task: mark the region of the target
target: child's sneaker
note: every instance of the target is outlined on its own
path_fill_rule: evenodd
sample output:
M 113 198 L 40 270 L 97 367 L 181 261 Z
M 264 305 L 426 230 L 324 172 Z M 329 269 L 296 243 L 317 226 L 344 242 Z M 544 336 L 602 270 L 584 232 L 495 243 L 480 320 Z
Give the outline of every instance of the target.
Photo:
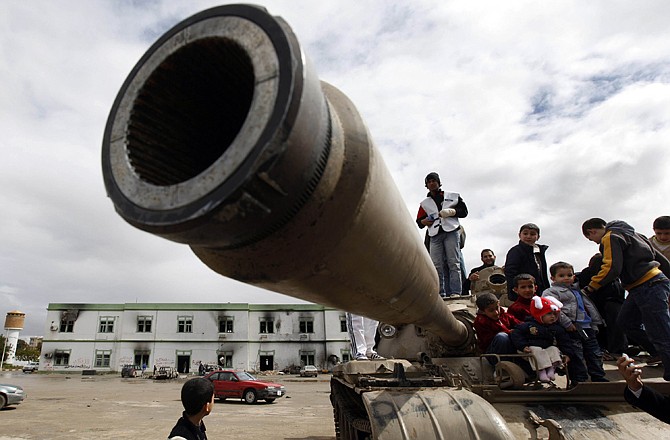
M 373 352 L 369 354 L 368 353 L 367 358 L 370 360 L 383 360 L 387 359 L 383 357 L 375 352 Z
M 362 360 L 369 360 L 367 356 L 363 354 L 357 354 L 355 358 L 355 360 L 359 361 Z
M 556 377 L 555 371 L 555 367 L 551 366 L 553 367 L 548 367 L 546 370 L 546 374 L 547 378 L 551 381 L 555 380 L 555 375 Z
M 538 370 L 538 377 L 541 383 L 548 383 L 552 381 L 548 378 L 547 371 L 544 369 L 540 370 Z

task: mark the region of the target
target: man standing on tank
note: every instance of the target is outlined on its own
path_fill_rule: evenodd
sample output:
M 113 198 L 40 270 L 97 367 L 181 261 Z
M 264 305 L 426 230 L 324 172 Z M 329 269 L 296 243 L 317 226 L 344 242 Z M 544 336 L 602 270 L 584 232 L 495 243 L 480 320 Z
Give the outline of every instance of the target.
M 425 186 L 429 191 L 426 198 L 421 202 L 416 221 L 419 228 L 428 227 L 428 235 L 430 239 L 430 246 L 429 253 L 438 275 L 440 288 L 439 293 L 443 298 L 450 296 L 460 296 L 462 292 L 460 246 L 460 226 L 459 219 L 467 216 L 468 210 L 459 193 L 442 191 L 439 175 L 435 172 L 431 172 L 425 178 Z M 448 279 L 445 279 L 445 265 L 448 269 Z

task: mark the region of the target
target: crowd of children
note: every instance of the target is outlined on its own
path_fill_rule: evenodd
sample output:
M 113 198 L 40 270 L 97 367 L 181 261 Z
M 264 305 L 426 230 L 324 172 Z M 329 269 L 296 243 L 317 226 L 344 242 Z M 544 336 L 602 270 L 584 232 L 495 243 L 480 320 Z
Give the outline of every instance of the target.
M 670 268 L 670 216 L 661 216 L 653 222 L 654 236 L 649 239 L 635 232 L 624 222 L 606 222 L 601 219 L 588 219 L 581 228 L 584 236 L 600 245 L 601 253 L 596 254 L 581 273 L 576 274 L 572 265 L 565 262 L 557 262 L 547 269 L 546 246 L 537 244 L 540 234 L 540 228 L 532 223 L 523 224 L 519 232 L 519 244 L 509 250 L 504 268 L 509 299 L 514 301 L 506 311 L 493 293 L 483 293 L 476 300 L 478 310 L 474 325 L 482 354 L 508 355 L 515 353 L 528 353 L 530 363 L 541 383 L 554 380 L 556 368 L 562 367 L 565 358 L 572 386 L 583 381 L 606 382 L 603 360 L 615 360 L 633 342 L 649 353 L 648 364 L 664 362 L 666 380 L 670 380 L 670 335 L 661 330 L 670 327 L 670 315 L 667 310 Z M 493 365 L 499 356 L 486 356 Z M 657 301 L 656 313 L 647 305 Z M 626 300 L 626 290 L 633 293 L 631 300 Z M 661 329 L 651 334 L 649 329 Z M 626 320 L 619 314 L 623 309 Z

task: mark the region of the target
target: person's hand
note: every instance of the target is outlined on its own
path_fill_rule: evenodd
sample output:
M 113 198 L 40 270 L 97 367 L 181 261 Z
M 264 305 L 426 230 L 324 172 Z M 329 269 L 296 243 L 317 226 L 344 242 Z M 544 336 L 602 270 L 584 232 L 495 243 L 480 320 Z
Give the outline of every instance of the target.
M 637 367 L 634 363 L 634 359 L 632 359 L 625 354 L 617 360 L 617 365 L 620 375 L 625 379 L 628 386 L 632 391 L 637 391 L 642 388 L 643 384 L 641 377 L 641 369 Z
M 439 213 L 440 217 L 444 217 L 442 218 L 448 217 L 452 217 L 456 215 L 456 210 L 452 208 L 444 208 L 446 209 L 442 209 Z
M 421 223 L 426 226 L 431 226 L 434 222 L 434 220 L 431 220 L 427 218 L 425 218 L 421 220 Z
M 563 355 L 564 361 L 565 364 L 567 365 L 570 361 L 570 357 L 567 355 Z
M 523 348 L 523 352 L 526 353 L 531 353 L 531 350 L 529 346 L 527 346 Z
M 574 324 L 570 324 L 570 326 L 566 327 L 566 330 L 569 332 L 575 332 L 577 329 L 575 325 Z
M 468 278 L 471 281 L 477 281 L 479 280 L 479 276 L 478 272 L 473 272 L 475 273 L 470 274 Z

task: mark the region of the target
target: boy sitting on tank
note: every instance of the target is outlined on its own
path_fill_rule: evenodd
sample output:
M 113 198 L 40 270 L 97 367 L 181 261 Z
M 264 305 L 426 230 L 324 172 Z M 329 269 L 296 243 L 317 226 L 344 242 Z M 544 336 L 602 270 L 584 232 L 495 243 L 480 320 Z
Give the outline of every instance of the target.
M 542 297 L 553 297 L 563 304 L 560 315 L 560 323 L 567 331 L 577 348 L 573 362 L 568 366 L 571 380 L 575 383 L 588 381 L 589 375 L 592 382 L 607 382 L 602 359 L 603 354 L 596 337 L 597 326 L 604 323 L 597 309 L 588 296 L 581 294 L 577 284 L 574 284 L 575 278 L 573 266 L 565 262 L 557 262 L 550 267 L 552 286 L 542 293 Z
M 479 348 L 483 354 L 514 354 L 516 351 L 510 339 L 509 335 L 512 329 L 522 323 L 517 319 L 508 313 L 500 305 L 498 298 L 493 293 L 482 293 L 476 300 L 477 309 L 477 315 L 474 321 L 474 327 L 477 335 Z M 494 366 L 497 362 L 496 356 L 487 356 L 487 360 Z
M 516 327 L 510 334 L 511 341 L 519 352 L 532 354 L 531 364 L 541 382 L 548 383 L 555 379 L 556 369 L 563 366 L 561 352 L 565 355 L 567 363 L 575 349 L 571 339 L 565 330 L 558 322 L 560 311 L 562 304 L 557 300 L 551 297 L 546 298 L 535 296 L 531 302 L 531 317 L 525 322 Z
M 507 312 L 522 322 L 531 316 L 530 310 L 531 300 L 536 294 L 537 286 L 535 282 L 535 278 L 531 275 L 526 273 L 522 273 L 514 277 L 513 284 L 513 290 L 517 295 L 517 299 L 508 308 Z

